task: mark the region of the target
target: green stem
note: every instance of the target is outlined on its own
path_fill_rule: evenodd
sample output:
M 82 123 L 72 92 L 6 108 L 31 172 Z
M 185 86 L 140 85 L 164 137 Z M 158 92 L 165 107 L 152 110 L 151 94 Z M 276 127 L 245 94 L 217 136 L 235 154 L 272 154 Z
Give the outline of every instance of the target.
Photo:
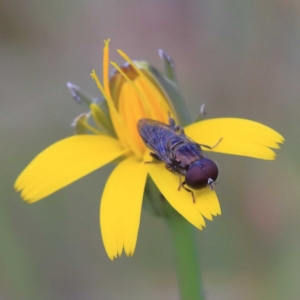
M 175 257 L 177 272 L 178 282 L 181 298 L 181 300 L 205 300 L 204 293 L 202 287 L 202 282 L 200 272 L 200 266 L 198 257 L 197 248 L 196 242 L 194 234 L 194 228 L 180 215 L 172 209 L 173 213 L 169 215 L 166 219 L 169 228 L 172 236 L 174 249 L 175 249 Z
M 152 206 L 152 209 L 157 215 L 164 216 L 170 230 L 172 236 L 175 253 L 175 257 L 177 272 L 178 284 L 181 297 L 181 300 L 204 300 L 205 298 L 202 284 L 199 259 L 198 254 L 196 240 L 194 234 L 194 227 L 189 223 L 176 211 L 170 205 L 159 192 L 153 181 L 149 178 L 147 182 L 146 194 L 148 199 Z M 179 115 L 180 125 L 182 126 L 192 123 L 184 102 L 179 93 L 178 92 L 177 97 L 171 97 Z
M 179 290 L 180 290 L 181 300 L 203 300 L 206 298 L 203 290 L 199 258 L 195 236 L 194 232 L 195 228 L 176 211 L 169 205 L 167 205 L 167 216 L 166 220 L 172 236 L 175 253 L 175 257 Z M 191 119 L 189 115 L 182 97 L 178 97 L 177 108 L 181 112 L 181 125 L 183 126 L 191 123 Z

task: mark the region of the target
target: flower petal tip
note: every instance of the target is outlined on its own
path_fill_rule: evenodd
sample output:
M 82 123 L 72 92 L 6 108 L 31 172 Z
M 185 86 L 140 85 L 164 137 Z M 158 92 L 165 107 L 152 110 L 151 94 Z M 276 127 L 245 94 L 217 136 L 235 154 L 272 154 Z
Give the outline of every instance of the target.
M 203 215 L 207 220 L 212 221 L 213 221 L 213 215 L 212 214 L 210 215 L 204 215 L 206 216 Z
M 203 217 L 202 218 L 202 214 L 201 216 L 200 214 L 201 218 L 200 217 L 201 221 L 199 225 L 199 226 L 196 227 L 200 230 L 202 230 L 206 227 L 206 223 Z
M 37 201 L 33 201 L 28 199 L 23 199 L 23 203 L 24 202 L 27 204 L 32 204 L 36 202 Z
M 199 223 L 193 223 L 193 224 L 197 229 L 202 230 L 206 227 L 206 223 L 205 223 L 204 219 L 200 213 L 200 219 L 201 219 Z
M 97 77 L 95 70 L 93 69 L 91 73 L 90 72 L 90 76 L 93 78 L 91 79 L 95 79 L 95 77 Z
M 104 39 L 104 43 L 105 47 L 108 47 L 110 42 L 110 38 L 109 38 L 105 40 Z
M 37 199 L 35 199 L 27 195 L 22 191 L 20 197 L 21 195 L 21 197 L 23 201 L 24 202 L 28 204 L 31 204 L 39 200 Z
M 116 256 L 110 255 L 107 253 L 108 256 L 111 261 L 114 261 L 115 257 Z
M 133 257 L 134 253 L 132 252 L 130 252 L 125 254 L 129 257 Z

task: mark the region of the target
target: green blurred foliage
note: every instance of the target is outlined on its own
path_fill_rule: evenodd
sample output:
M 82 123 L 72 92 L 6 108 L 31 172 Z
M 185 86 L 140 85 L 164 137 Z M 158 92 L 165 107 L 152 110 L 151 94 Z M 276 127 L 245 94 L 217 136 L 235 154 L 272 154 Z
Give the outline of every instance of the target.
M 42 201 L 33 205 L 24 204 L 12 187 L 16 177 L 32 158 L 50 144 L 71 134 L 70 122 L 86 108 L 75 104 L 68 93 L 65 83 L 70 80 L 96 96 L 100 95 L 89 75 L 93 67 L 101 74 L 102 48 L 103 39 L 111 37 L 112 59 L 121 62 L 114 49 L 121 48 L 135 59 L 144 59 L 157 66 L 161 65 L 156 50 L 162 48 L 173 57 L 182 91 L 194 118 L 202 102 L 206 103 L 207 117 L 233 116 L 256 120 L 272 127 L 284 135 L 287 141 L 278 153 L 278 160 L 270 162 L 216 154 L 211 156 L 218 161 L 221 171 L 218 193 L 223 214 L 208 224 L 205 230 L 197 233 L 204 283 L 208 300 L 224 299 L 299 299 L 300 253 L 299 149 L 300 77 L 300 2 L 296 0 L 268 0 L 152 1 L 66 1 L 42 0 L 14 1 L 2 0 L 0 15 L 0 92 L 1 167 L 0 238 L 0 298 L 5 300 L 44 299 L 178 299 L 172 249 L 167 229 L 163 221 L 143 212 L 137 248 L 133 258 L 123 257 L 113 262 L 109 261 L 102 246 L 98 220 L 99 200 L 111 166 L 105 167 Z

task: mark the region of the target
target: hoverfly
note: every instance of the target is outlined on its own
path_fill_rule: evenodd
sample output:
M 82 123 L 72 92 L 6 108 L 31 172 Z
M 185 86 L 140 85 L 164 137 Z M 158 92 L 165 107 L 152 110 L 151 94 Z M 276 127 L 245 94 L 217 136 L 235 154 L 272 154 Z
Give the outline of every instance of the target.
M 178 191 L 182 187 L 192 195 L 193 202 L 195 203 L 195 199 L 193 191 L 191 189 L 199 190 L 208 186 L 213 190 L 215 186 L 215 182 L 218 176 L 218 166 L 213 160 L 206 158 L 201 147 L 212 149 L 219 144 L 220 140 L 213 146 L 199 144 L 186 136 L 182 127 L 176 125 L 174 119 L 169 116 L 169 125 L 150 119 L 140 119 L 137 125 L 138 131 L 142 139 L 148 148 L 154 152 L 150 152 L 150 154 L 155 161 L 159 161 L 165 163 L 166 169 L 178 175 L 179 175 L 179 184 Z M 181 183 L 181 176 L 185 176 L 185 180 Z

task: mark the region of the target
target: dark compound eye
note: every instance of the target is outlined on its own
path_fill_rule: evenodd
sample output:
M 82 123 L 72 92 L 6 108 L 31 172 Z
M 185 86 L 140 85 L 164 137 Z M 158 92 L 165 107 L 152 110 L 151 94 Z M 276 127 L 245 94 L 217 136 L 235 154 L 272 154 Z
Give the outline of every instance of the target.
M 216 163 L 212 160 L 207 158 L 202 158 L 192 164 L 186 173 L 185 177 L 185 181 L 188 186 L 194 189 L 201 189 L 205 188 L 208 184 L 209 179 L 213 180 L 214 183 L 218 176 L 218 167 Z

